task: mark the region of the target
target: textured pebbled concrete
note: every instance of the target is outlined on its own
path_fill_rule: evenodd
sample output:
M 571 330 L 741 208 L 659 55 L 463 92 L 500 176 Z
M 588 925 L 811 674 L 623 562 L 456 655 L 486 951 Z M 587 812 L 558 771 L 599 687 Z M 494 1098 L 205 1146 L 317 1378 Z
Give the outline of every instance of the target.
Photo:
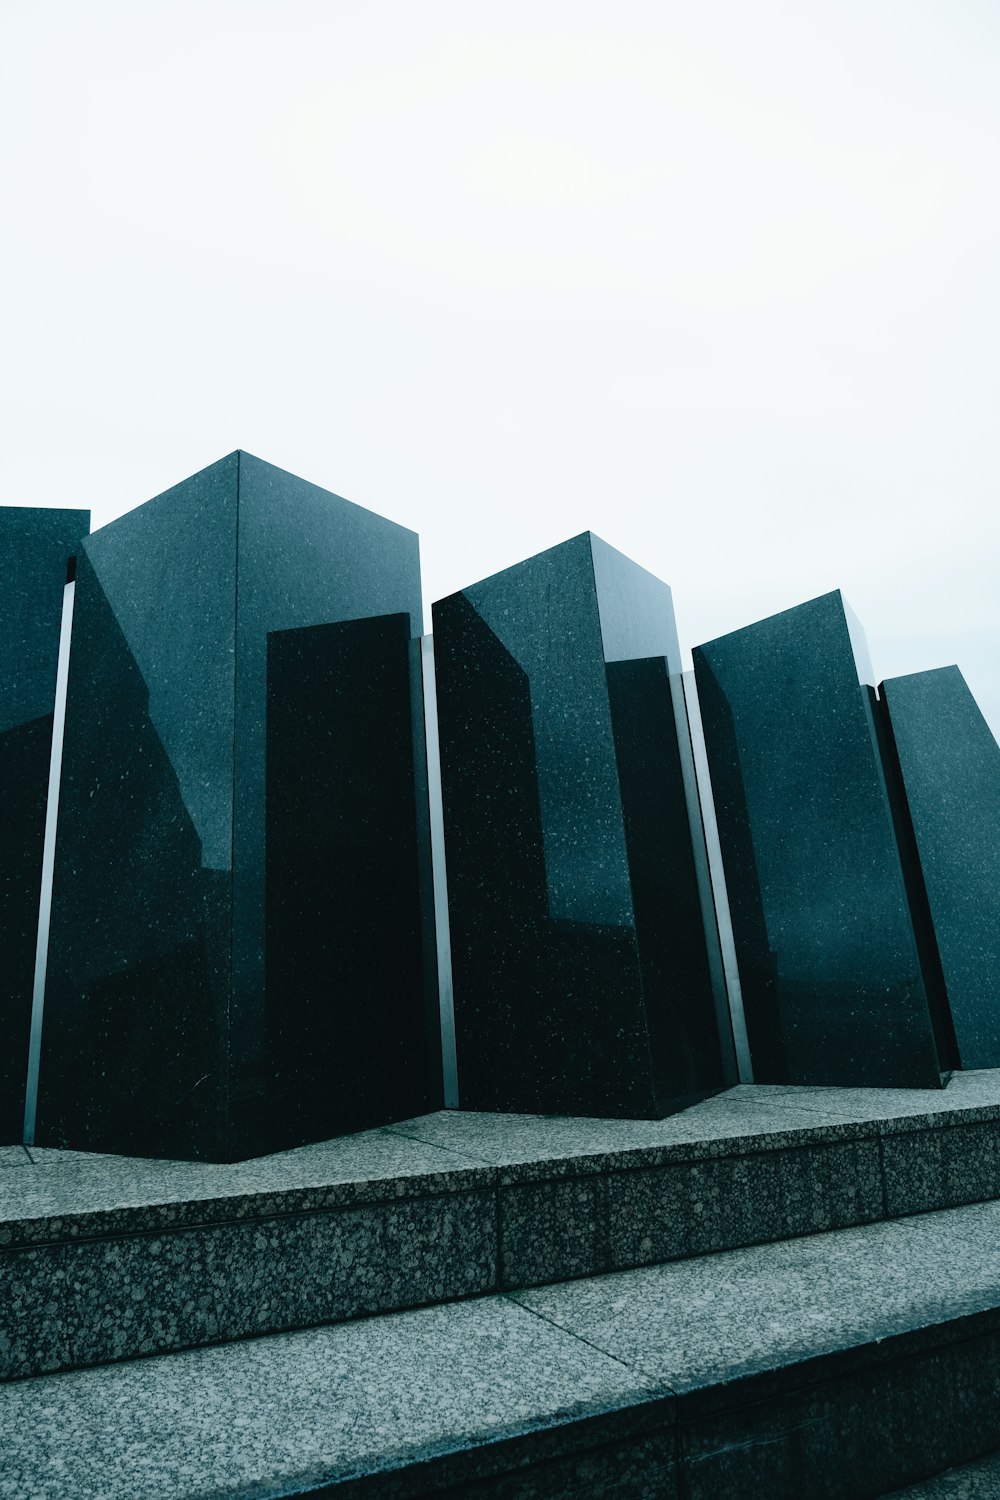
M 0 1497 L 6 1500 L 256 1497 L 330 1493 L 348 1496 L 490 1495 L 497 1497 L 676 1497 L 723 1500 L 742 1493 L 777 1500 L 865 1500 L 937 1473 L 1000 1444 L 1000 1411 L 994 1398 L 1000 1372 L 1000 1206 L 992 1203 L 566 1284 L 7 1385 L 0 1389 Z
M 802 1089 L 744 1086 L 660 1122 L 439 1113 L 333 1142 L 234 1165 L 166 1163 L 22 1147 L 0 1174 L 0 1376 L 15 1378 L 665 1262 L 1000 1196 L 1000 1074 L 958 1074 L 944 1091 Z

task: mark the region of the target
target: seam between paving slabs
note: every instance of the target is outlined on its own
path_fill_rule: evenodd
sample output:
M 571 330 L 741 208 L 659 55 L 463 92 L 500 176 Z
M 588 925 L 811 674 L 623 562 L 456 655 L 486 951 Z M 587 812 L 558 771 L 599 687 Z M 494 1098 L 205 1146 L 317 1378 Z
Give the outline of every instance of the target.
M 515 1298 L 506 1293 L 506 1298 L 559 1331 L 650 1381 L 648 1399 L 629 1403 L 633 1408 L 652 1407 L 671 1397 L 675 1403 L 671 1421 L 648 1428 L 647 1436 L 662 1430 L 672 1431 L 673 1466 L 678 1500 L 689 1500 L 695 1464 L 687 1445 L 693 1423 L 684 1417 L 685 1396 L 667 1382 L 653 1379 L 645 1372 L 634 1367 L 531 1308 L 527 1308 Z M 622 1411 L 622 1406 L 607 1408 L 539 1426 L 524 1425 L 507 1437 L 512 1441 L 585 1424 L 588 1420 Z M 703 1455 L 702 1460 L 738 1449 L 769 1445 L 780 1441 L 791 1433 L 805 1431 L 820 1424 L 819 1418 L 791 1423 L 779 1436 L 742 1443 L 726 1444 Z M 598 1454 L 615 1449 L 620 1445 L 613 1439 L 585 1444 L 555 1456 L 555 1459 Z M 765 1405 L 775 1397 L 767 1395 L 717 1408 L 712 1416 L 722 1416 L 738 1410 L 749 1411 Z M 839 1383 L 845 1378 L 835 1372 L 794 1387 L 795 1394 Z M 295 1487 L 274 1492 L 274 1500 L 299 1494 L 326 1493 L 329 1481 L 322 1481 L 306 1490 Z M 446 1480 L 443 1487 L 428 1491 L 444 1500 L 466 1493 L 463 1483 L 451 1484 Z M 467 1451 L 464 1446 L 450 1446 L 436 1450 L 421 1462 L 445 1459 Z M 495 1477 L 509 1476 L 519 1472 L 530 1473 L 533 1464 L 519 1464 L 512 1467 L 504 1466 L 496 1471 Z M 947 1347 L 953 1349 L 982 1342 L 982 1335 L 948 1341 Z M 886 1369 L 909 1361 L 906 1353 L 899 1357 L 876 1362 Z M 402 1464 L 392 1472 L 403 1472 L 410 1464 Z M 492 1446 L 488 1440 L 481 1447 Z
M 473 1197 L 490 1192 L 496 1199 L 497 1245 L 499 1251 L 500 1195 L 502 1189 L 545 1186 L 551 1183 L 605 1181 L 610 1174 L 630 1175 L 648 1171 L 667 1172 L 674 1166 L 690 1166 L 706 1161 L 739 1161 L 805 1149 L 789 1145 L 742 1152 L 725 1157 L 700 1155 L 677 1157 L 664 1162 L 626 1162 L 603 1168 L 595 1166 L 580 1172 L 560 1172 L 550 1177 L 501 1182 L 502 1168 L 478 1162 L 478 1169 L 489 1171 L 489 1178 L 476 1185 L 417 1193 L 370 1198 L 334 1204 L 272 1209 L 264 1213 L 228 1214 L 218 1207 L 215 1213 L 197 1215 L 197 1205 L 182 1199 L 171 1202 L 120 1206 L 106 1212 L 125 1215 L 176 1209 L 194 1209 L 194 1216 L 181 1222 L 89 1229 L 79 1233 L 0 1243 L 0 1251 L 14 1252 L 18 1250 L 161 1236 L 191 1230 L 270 1223 L 276 1221 L 338 1214 L 344 1212 Z M 50 1215 L 61 1220 L 102 1214 L 99 1208 Z M 327 1185 L 319 1184 L 289 1191 L 294 1192 L 322 1192 Z M 838 1145 L 839 1141 L 815 1142 L 820 1148 Z M 203 1200 L 215 1207 L 228 1200 Z M 249 1195 L 244 1194 L 230 1201 L 246 1202 Z M 28 1219 L 14 1222 L 33 1223 L 39 1220 Z M 647 1148 L 636 1148 L 636 1156 Z
M 488 1191 L 496 1198 L 497 1252 L 501 1250 L 500 1199 L 502 1191 L 567 1182 L 605 1181 L 612 1174 L 625 1176 L 652 1172 L 667 1173 L 674 1167 L 687 1167 L 710 1162 L 743 1162 L 809 1150 L 828 1150 L 836 1146 L 875 1140 L 877 1144 L 883 1218 L 890 1218 L 883 1142 L 887 1135 L 918 1133 L 913 1128 L 900 1133 L 879 1128 L 887 1122 L 874 1121 L 847 1137 L 769 1146 L 727 1154 L 706 1154 L 702 1151 L 684 1152 L 664 1161 L 620 1160 L 609 1166 L 592 1165 L 579 1172 L 565 1171 L 544 1177 L 502 1178 L 517 1167 L 493 1166 L 455 1150 L 452 1154 L 477 1163 L 478 1170 L 490 1175 L 478 1185 L 364 1199 L 328 1205 L 276 1208 L 263 1213 L 236 1214 L 217 1207 L 215 1212 L 185 1220 L 103 1230 L 96 1226 L 75 1235 L 52 1235 L 37 1239 L 22 1238 L 0 1245 L 0 1250 L 9 1251 L 122 1239 L 146 1238 L 198 1229 L 212 1229 L 233 1225 L 250 1225 L 392 1206 L 423 1204 L 442 1199 L 467 1199 Z M 127 1205 L 109 1212 L 124 1214 L 190 1207 L 183 1199 L 173 1204 Z M 973 1129 L 989 1121 L 967 1119 L 950 1124 L 949 1129 Z M 341 1184 L 314 1184 L 290 1192 L 318 1192 Z M 638 1147 L 627 1155 L 640 1157 L 648 1148 Z M 935 1127 L 924 1124 L 919 1133 L 937 1133 Z M 81 1211 L 80 1216 L 102 1213 L 97 1209 Z M 65 1213 L 51 1217 L 69 1219 L 77 1215 Z M 247 1194 L 231 1201 L 246 1202 Z M 226 1201 L 208 1200 L 214 1206 Z M 573 1158 L 557 1158 L 562 1163 Z M 988 1201 L 988 1197 L 968 1201 Z M 922 1208 L 914 1212 L 935 1211 Z
M 503 1190 L 545 1186 L 562 1182 L 581 1182 L 621 1175 L 668 1171 L 673 1167 L 686 1167 L 714 1162 L 727 1163 L 755 1160 L 762 1157 L 795 1154 L 875 1141 L 877 1145 L 884 1218 L 908 1216 L 889 1214 L 883 1141 L 897 1135 L 911 1136 L 916 1134 L 939 1135 L 942 1130 L 972 1130 L 984 1124 L 997 1123 L 997 1116 L 985 1120 L 958 1120 L 944 1125 L 923 1121 L 918 1125 L 908 1125 L 902 1130 L 886 1129 L 887 1121 L 858 1122 L 858 1129 L 847 1135 L 767 1146 L 727 1153 L 723 1152 L 680 1154 L 662 1160 L 629 1162 L 621 1160 L 605 1167 L 590 1166 L 578 1172 L 566 1171 L 546 1176 L 508 1177 L 498 1185 Z M 497 1168 L 498 1173 L 516 1173 L 518 1163 Z M 636 1147 L 632 1155 L 659 1148 Z M 968 1201 L 988 1201 L 989 1194 L 986 1199 L 974 1198 Z M 949 1203 L 939 1207 L 960 1206 Z M 910 1212 L 925 1212 L 929 1210 L 919 1209 Z
M 679 1500 L 688 1495 L 692 1455 L 688 1450 L 688 1440 L 695 1424 L 707 1417 L 717 1420 L 737 1411 L 750 1412 L 786 1398 L 841 1385 L 853 1374 L 877 1368 L 890 1370 L 910 1363 L 914 1356 L 973 1349 L 998 1330 L 987 1327 L 955 1338 L 946 1337 L 949 1325 L 988 1320 L 999 1310 L 995 1307 L 982 1308 L 974 1312 L 960 1312 L 938 1324 L 924 1324 L 890 1333 L 885 1338 L 836 1348 L 779 1365 L 761 1375 L 785 1375 L 790 1383 L 782 1390 L 753 1394 L 741 1400 L 738 1393 L 744 1379 L 754 1380 L 758 1371 L 738 1379 L 732 1399 L 717 1406 L 709 1413 L 686 1415 L 686 1410 L 704 1389 L 714 1386 L 724 1388 L 726 1383 L 716 1379 L 697 1389 L 682 1391 L 643 1367 L 642 1361 L 629 1362 L 520 1301 L 516 1295 L 505 1293 L 506 1299 L 524 1308 L 542 1321 L 651 1383 L 651 1398 L 670 1396 L 675 1399 L 675 1470 Z M 725 1444 L 700 1456 L 699 1462 L 736 1449 L 764 1446 L 782 1441 L 792 1434 L 821 1424 L 820 1418 L 794 1422 L 774 1437 Z M 935 1328 L 943 1335 L 927 1349 L 909 1350 L 908 1343 Z M 876 1358 L 866 1361 L 865 1354 L 870 1349 L 876 1352 Z M 903 1345 L 894 1355 L 892 1345 Z M 841 1371 L 838 1367 L 844 1363 L 849 1369 Z M 818 1367 L 810 1376 L 810 1366 Z
M 1000 1340 L 1000 1300 L 973 1310 L 958 1309 L 938 1321 L 930 1320 L 892 1330 L 888 1333 L 778 1362 L 765 1369 L 742 1372 L 734 1381 L 727 1376 L 714 1376 L 689 1389 L 679 1389 L 644 1366 L 641 1359 L 629 1362 L 529 1306 L 525 1309 L 553 1327 L 650 1382 L 650 1390 L 674 1396 L 677 1401 L 677 1421 L 679 1431 L 703 1420 L 770 1405 L 774 1401 L 841 1383 L 849 1376 L 876 1369 L 890 1370 L 911 1363 L 913 1359 L 947 1352 L 971 1351 L 991 1337 Z M 708 1410 L 687 1416 L 685 1411 L 712 1389 L 733 1394 Z M 778 1388 L 757 1393 L 752 1387 L 769 1380 L 779 1381 Z M 914 1340 L 930 1339 L 924 1347 L 910 1348 Z M 514 1294 L 505 1293 L 506 1299 L 525 1307 Z M 750 1395 L 741 1399 L 740 1390 L 750 1385 Z
M 408 1199 L 389 1198 L 372 1203 L 353 1204 L 325 1209 L 303 1210 L 235 1220 L 229 1219 L 180 1225 L 163 1226 L 150 1230 L 139 1230 L 100 1236 L 80 1236 L 71 1240 L 35 1242 L 7 1249 L 4 1258 L 16 1255 L 20 1249 L 54 1249 L 58 1254 L 61 1273 L 66 1284 L 60 1300 L 59 1324 L 65 1348 L 72 1349 L 73 1340 L 69 1312 L 70 1247 L 75 1244 L 87 1244 L 118 1239 L 153 1239 L 168 1235 L 176 1235 L 208 1228 L 231 1226 L 251 1226 L 270 1223 L 277 1220 L 331 1217 L 347 1209 L 362 1208 L 374 1209 L 382 1206 L 424 1203 L 446 1197 L 469 1198 L 489 1189 L 486 1183 L 479 1189 L 466 1189 L 459 1192 L 427 1194 Z M 409 1308 L 400 1307 L 354 1313 L 350 1319 L 329 1317 L 294 1324 L 292 1328 L 280 1327 L 221 1337 L 217 1339 L 173 1346 L 169 1349 L 154 1350 L 125 1356 L 120 1360 L 105 1360 L 75 1366 L 79 1368 L 98 1367 L 103 1364 L 118 1363 L 131 1359 L 164 1357 L 172 1352 L 182 1352 L 199 1348 L 224 1346 L 229 1343 L 293 1332 L 297 1328 L 313 1328 L 415 1310 L 422 1306 L 435 1305 L 433 1300 L 429 1303 L 411 1304 Z M 454 1297 L 441 1299 L 445 1303 L 472 1300 L 498 1295 L 504 1296 L 543 1321 L 552 1322 L 533 1308 L 527 1307 L 514 1294 L 515 1288 L 500 1292 L 498 1280 L 500 1271 L 501 1246 L 498 1240 L 495 1244 L 497 1281 L 477 1291 L 462 1293 Z M 576 1334 L 571 1335 L 580 1342 L 588 1345 L 603 1355 L 627 1366 L 627 1363 Z M 904 1221 L 917 1218 L 942 1209 L 930 1209 L 896 1217 Z M 958 1319 L 966 1315 L 980 1319 L 996 1309 L 980 1309 L 970 1314 L 957 1314 Z M 974 1342 L 984 1336 L 971 1334 L 966 1340 L 949 1340 L 956 1345 L 960 1342 Z M 662 1382 L 662 1389 L 673 1394 L 678 1394 L 669 1383 Z M 7 1376 L 12 1381 L 36 1376 Z M 494 1191 L 494 1201 L 499 1208 L 499 1192 Z M 656 1379 L 646 1372 L 639 1370 L 645 1379 Z M 581 1279 L 576 1276 L 558 1278 L 567 1281 Z M 821 1377 L 809 1384 L 819 1383 L 828 1377 Z M 556 1327 L 561 1328 L 560 1324 L 552 1323 Z M 691 1257 L 676 1257 L 683 1260 Z M 572 1331 L 562 1328 L 564 1333 Z
M 37 1239 L 22 1238 L 0 1243 L 0 1250 L 13 1250 L 114 1239 L 154 1236 L 188 1229 L 213 1228 L 231 1224 L 249 1224 L 394 1205 L 424 1203 L 440 1199 L 465 1198 L 492 1191 L 498 1200 L 501 1189 L 545 1186 L 553 1183 L 603 1181 L 610 1175 L 633 1175 L 643 1172 L 668 1172 L 671 1168 L 715 1161 L 735 1162 L 810 1149 L 831 1147 L 848 1143 L 835 1140 L 814 1143 L 811 1147 L 789 1145 L 735 1153 L 728 1156 L 685 1156 L 659 1162 L 625 1162 L 605 1167 L 592 1166 L 581 1172 L 561 1172 L 551 1176 L 501 1181 L 502 1167 L 487 1168 L 491 1176 L 477 1185 L 346 1201 L 342 1203 L 272 1209 L 263 1213 L 227 1214 L 222 1210 L 178 1222 L 92 1230 Z M 182 1199 L 169 1202 L 117 1206 L 105 1212 L 124 1215 L 170 1210 L 197 1209 L 198 1203 Z M 44 1216 L 64 1221 L 79 1217 L 100 1216 L 104 1211 L 99 1208 L 56 1213 Z M 328 1185 L 319 1184 L 289 1191 L 294 1192 L 323 1192 Z M 227 1201 L 246 1202 L 251 1195 L 244 1194 Z M 200 1200 L 214 1206 L 224 1203 L 225 1199 Z M 40 1219 L 28 1218 L 11 1223 L 36 1223 Z M 856 1139 L 871 1139 L 867 1134 Z
M 554 1156 L 547 1159 L 562 1166 L 578 1161 L 588 1164 L 578 1170 L 565 1170 L 543 1174 L 540 1169 L 546 1165 L 546 1159 L 528 1160 L 497 1165 L 502 1187 L 516 1187 L 559 1181 L 568 1181 L 635 1171 L 662 1170 L 673 1167 L 715 1162 L 742 1160 L 784 1153 L 827 1148 L 869 1140 L 879 1133 L 879 1121 L 850 1122 L 846 1120 L 796 1131 L 784 1129 L 756 1139 L 767 1141 L 774 1136 L 774 1144 L 746 1144 L 749 1136 L 710 1138 L 702 1141 L 644 1145 L 578 1153 L 574 1156 Z M 724 1149 L 730 1141 L 742 1143 L 739 1149 Z M 921 1130 L 934 1128 L 922 1123 Z M 653 1159 L 633 1160 L 642 1156 Z
M 201 1340 L 195 1343 L 172 1344 L 165 1348 L 143 1350 L 110 1358 L 72 1363 L 48 1370 L 0 1377 L 0 1396 L 4 1386 L 65 1374 L 158 1359 L 277 1337 L 287 1337 L 325 1327 L 333 1328 L 380 1318 L 414 1315 L 435 1307 L 482 1300 L 505 1300 L 515 1302 L 524 1312 L 640 1377 L 652 1396 L 674 1395 L 672 1387 L 592 1343 L 572 1330 L 567 1329 L 494 1286 L 456 1297 L 417 1303 L 406 1307 L 364 1310 L 349 1317 L 322 1317 L 288 1326 L 278 1326 Z M 60 1320 L 66 1349 L 73 1350 L 72 1333 L 66 1311 L 68 1307 L 68 1276 L 64 1275 Z M 610 1413 L 621 1408 L 609 1406 L 600 1410 Z
M 678 1401 L 678 1428 L 683 1424 L 683 1408 L 710 1386 L 723 1384 L 719 1380 L 689 1391 L 678 1391 L 669 1381 L 614 1354 L 522 1302 L 514 1293 L 491 1289 L 460 1298 L 447 1299 L 447 1304 L 423 1303 L 407 1308 L 363 1312 L 350 1319 L 325 1318 L 287 1328 L 279 1327 L 210 1340 L 90 1362 L 40 1374 L 10 1376 L 0 1382 L 0 1386 L 60 1374 L 130 1363 L 281 1336 L 379 1318 L 417 1314 L 434 1306 L 467 1301 L 501 1299 L 512 1302 L 528 1314 L 634 1374 L 645 1383 L 651 1400 L 673 1397 Z M 955 1339 L 945 1336 L 949 1325 L 993 1319 L 1000 1313 L 1000 1304 L 971 1311 L 960 1311 L 938 1323 L 928 1323 L 892 1332 L 880 1339 L 825 1351 L 789 1362 L 773 1371 L 755 1372 L 740 1378 L 752 1380 L 820 1364 L 864 1359 L 864 1350 L 871 1349 L 877 1354 L 871 1365 L 891 1366 L 908 1362 L 912 1355 L 906 1350 L 895 1356 L 887 1346 L 937 1330 L 943 1335 L 930 1349 L 914 1353 L 934 1353 L 943 1348 L 955 1349 L 980 1343 L 993 1332 L 1000 1334 L 1000 1328 L 968 1333 Z M 775 1393 L 766 1393 L 746 1400 L 734 1399 L 715 1408 L 713 1415 L 763 1405 L 775 1399 Z M 835 1372 L 824 1371 L 793 1386 L 796 1392 L 818 1388 L 842 1378 Z M 610 1413 L 621 1408 L 611 1406 L 603 1409 Z
M 579 1343 L 647 1380 L 654 1382 L 656 1389 L 661 1389 L 666 1393 L 676 1396 L 677 1392 L 666 1382 L 658 1381 L 656 1377 L 624 1359 L 599 1346 L 573 1329 L 568 1328 L 535 1308 L 524 1303 L 511 1290 L 500 1294 L 503 1299 L 513 1303 L 535 1318 L 563 1334 L 567 1334 Z
M 391 1125 L 384 1127 L 387 1131 L 404 1139 L 412 1140 L 424 1145 L 431 1145 L 463 1160 L 471 1162 L 480 1167 L 492 1168 L 493 1164 L 483 1157 L 476 1156 L 467 1151 L 463 1151 L 457 1147 L 443 1144 L 436 1140 L 430 1140 L 424 1136 L 403 1130 L 397 1126 Z

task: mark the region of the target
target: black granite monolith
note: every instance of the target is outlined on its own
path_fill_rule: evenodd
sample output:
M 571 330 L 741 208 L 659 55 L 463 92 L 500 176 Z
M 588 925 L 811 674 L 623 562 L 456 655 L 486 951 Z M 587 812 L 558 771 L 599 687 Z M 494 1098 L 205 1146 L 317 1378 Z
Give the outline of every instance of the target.
M 732 1039 L 720 1031 L 698 891 L 678 735 L 679 654 L 669 588 L 588 532 L 435 604 L 433 611 L 460 1103 L 464 1109 L 658 1117 L 729 1082 Z
M 89 528 L 89 514 L 86 510 L 4 507 L 0 511 L 4 587 L 0 607 L 0 784 L 3 790 L 0 818 L 0 1145 L 22 1140 L 40 891 L 58 656 L 68 562 Z
M 940 1086 L 941 1039 L 915 935 L 895 821 L 878 741 L 871 673 L 860 627 L 836 591 L 700 646 L 693 653 L 730 904 L 755 1081 L 772 1083 L 892 1086 Z
M 971 1069 L 1000 1067 L 1000 749 L 957 665 L 886 680 L 879 687 L 890 725 L 889 738 L 902 786 L 920 874 L 944 984 L 960 1066 Z
M 45 1005 L 37 1140 L 44 1144 L 148 1155 L 232 1159 L 326 1137 L 418 1112 L 435 1104 L 434 988 L 428 982 L 420 868 L 426 825 L 418 640 L 422 625 L 417 537 L 411 532 L 246 454 L 237 452 L 95 533 L 80 550 Z

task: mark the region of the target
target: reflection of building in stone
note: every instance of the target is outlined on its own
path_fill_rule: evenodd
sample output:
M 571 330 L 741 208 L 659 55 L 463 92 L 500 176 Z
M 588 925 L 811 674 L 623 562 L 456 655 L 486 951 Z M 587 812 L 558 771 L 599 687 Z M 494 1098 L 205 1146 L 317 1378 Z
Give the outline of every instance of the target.
M 950 1068 L 999 1064 L 1000 751 L 955 667 L 888 681 L 877 696 L 862 629 L 836 592 L 701 646 L 683 680 L 669 588 L 588 532 L 435 604 L 436 640 L 423 639 L 415 534 L 244 454 L 234 454 L 87 538 L 85 512 L 0 511 L 15 577 L 0 615 L 0 767 L 5 785 L 0 873 L 0 1132 L 4 1138 L 36 1141 L 97 1150 L 233 1160 L 386 1122 L 456 1099 L 466 1109 L 659 1118 L 733 1081 L 934 1086 Z M 58 651 L 67 557 L 79 550 L 62 761 L 57 750 L 67 654 Z M 62 770 L 47 946 L 45 941 L 55 807 L 46 808 L 48 777 Z
M 434 605 L 434 621 L 460 1094 L 464 1107 L 587 1114 L 659 1116 L 723 1085 L 730 1039 L 720 1042 L 681 771 L 669 675 L 680 667 L 669 588 L 587 533 Z
M 925 919 L 936 940 L 936 951 L 954 1030 L 958 1065 L 972 1069 L 1000 1067 L 1000 749 L 958 668 L 953 666 L 884 681 L 880 690 L 888 719 L 891 756 L 900 776 L 926 910 Z
M 427 1025 L 418 845 L 425 819 L 416 794 L 414 707 L 420 703 L 418 654 L 409 644 L 422 624 L 416 537 L 387 521 L 245 455 L 234 455 L 94 534 L 80 559 L 69 687 L 40 1087 L 38 1142 L 146 1154 L 233 1158 L 380 1122 L 430 1106 L 438 1050 Z M 377 884 L 381 902 L 367 920 L 351 920 Z M 292 912 L 281 878 L 309 901 Z M 382 919 L 399 929 L 389 961 Z M 313 960 L 307 984 L 296 944 Z M 376 718 L 383 738 L 373 754 Z
M 0 604 L 0 800 L 0 1145 L 22 1140 L 43 846 L 60 629 L 68 562 L 89 527 L 89 512 L 77 510 L 0 507 L 0 540 L 3 552 L 3 595 Z
M 872 689 L 859 681 L 858 628 L 836 592 L 695 648 L 694 658 L 756 1081 L 764 1082 L 936 1086 L 949 1061 L 935 1032 L 934 992 L 928 990 L 914 931 L 886 780 L 878 748 Z
M 424 957 L 418 889 L 417 789 L 411 743 L 413 733 L 411 620 L 402 613 L 274 632 L 268 638 L 267 679 L 266 930 L 266 993 L 281 1000 L 268 1005 L 266 1046 L 275 1138 L 310 1139 L 352 1127 L 358 1115 L 349 1085 L 352 1076 L 389 1111 L 392 1101 L 427 1103 L 431 1074 L 423 1033 L 425 1019 L 414 999 Z M 356 999 L 338 1006 L 335 1027 L 328 1015 L 333 994 Z M 377 1009 L 363 1002 L 368 995 L 382 998 Z

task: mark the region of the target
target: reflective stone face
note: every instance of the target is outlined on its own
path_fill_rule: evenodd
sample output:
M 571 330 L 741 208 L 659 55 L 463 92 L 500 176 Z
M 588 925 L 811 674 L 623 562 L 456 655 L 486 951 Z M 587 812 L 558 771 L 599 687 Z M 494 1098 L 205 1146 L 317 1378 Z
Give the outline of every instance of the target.
M 89 529 L 89 512 L 78 510 L 0 507 L 0 547 L 3 559 L 3 590 L 0 602 L 0 799 L 0 1145 L 19 1142 L 22 1138 L 36 940 L 54 701 L 61 622 L 68 561 Z
M 233 455 L 92 535 L 78 565 L 39 1099 L 38 1142 L 143 1154 L 235 1158 L 360 1127 L 426 1107 L 429 1069 L 420 889 L 415 647 L 421 624 L 417 539 L 412 533 L 245 454 Z M 361 902 L 377 884 L 384 903 Z
M 1000 749 L 958 668 L 952 666 L 884 681 L 880 690 L 891 728 L 890 737 L 902 783 L 961 1066 L 972 1069 L 1000 1067 Z
M 653 1117 L 723 1085 L 723 1071 L 681 771 L 669 674 L 680 670 L 670 590 L 588 532 L 434 605 L 434 628 L 460 1096 L 463 1108 Z
M 873 691 L 859 682 L 856 626 L 836 591 L 699 647 L 694 656 L 756 1081 L 811 1084 L 934 1086 L 940 1083 L 939 1062 L 927 993 L 914 933 L 873 715 Z

